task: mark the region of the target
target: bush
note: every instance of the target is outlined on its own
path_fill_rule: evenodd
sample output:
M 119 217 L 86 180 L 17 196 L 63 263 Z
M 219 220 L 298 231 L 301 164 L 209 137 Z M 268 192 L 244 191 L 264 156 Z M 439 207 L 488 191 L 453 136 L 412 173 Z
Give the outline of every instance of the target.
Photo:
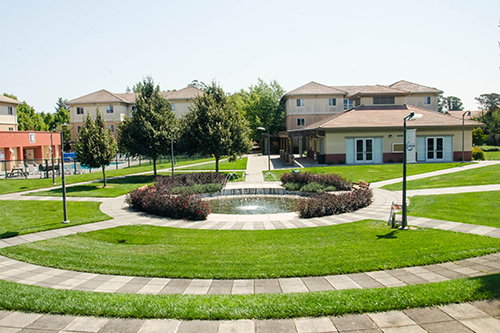
M 287 183 L 283 185 L 286 190 L 291 191 L 297 191 L 301 189 L 301 184 L 297 183 Z
M 320 194 L 324 193 L 325 189 L 324 191 L 325 187 L 324 186 L 320 184 L 315 182 L 311 182 L 303 186 L 300 190 L 300 191 L 305 192 L 314 192 Z
M 197 184 L 190 186 L 179 186 L 171 188 L 170 193 L 173 194 L 193 194 L 214 193 L 222 191 L 223 185 L 219 184 L 210 183 L 208 184 Z
M 188 174 L 175 175 L 174 177 L 168 176 L 157 176 L 155 183 L 155 187 L 163 193 L 170 193 L 171 189 L 175 187 L 188 186 L 192 186 L 198 184 L 219 184 L 223 186 L 228 182 L 224 174 L 218 173 L 190 173 Z
M 293 172 L 283 174 L 280 179 L 283 185 L 290 183 L 296 183 L 300 184 L 301 189 L 305 185 L 315 182 L 325 187 L 334 187 L 338 191 L 348 191 L 352 190 L 352 182 L 348 181 L 340 176 L 336 174 L 322 174 L 318 175 L 310 172 L 298 173 Z
M 475 160 L 485 160 L 485 154 L 483 150 L 480 149 L 482 148 L 477 147 L 473 147 L 472 152 L 472 158 Z
M 475 128 L 472 133 L 473 135 L 473 144 L 478 146 L 483 145 L 486 143 L 487 139 L 487 135 L 485 135 L 482 128 L 478 127 L 479 128 Z
M 354 211 L 367 206 L 371 203 L 372 193 L 369 189 L 360 188 L 349 193 L 331 194 L 327 193 L 318 195 L 307 199 L 300 200 L 297 205 L 297 209 L 300 217 L 307 218 L 317 217 L 340 214 Z

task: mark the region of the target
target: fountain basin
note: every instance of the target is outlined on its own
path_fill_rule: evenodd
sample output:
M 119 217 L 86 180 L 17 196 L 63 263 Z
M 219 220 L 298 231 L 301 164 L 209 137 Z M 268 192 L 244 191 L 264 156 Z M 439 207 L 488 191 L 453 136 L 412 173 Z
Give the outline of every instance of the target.
M 291 213 L 295 211 L 296 204 L 301 197 L 296 195 L 229 195 L 227 196 L 219 196 L 209 199 L 211 212 L 215 214 L 248 215 L 273 214 Z

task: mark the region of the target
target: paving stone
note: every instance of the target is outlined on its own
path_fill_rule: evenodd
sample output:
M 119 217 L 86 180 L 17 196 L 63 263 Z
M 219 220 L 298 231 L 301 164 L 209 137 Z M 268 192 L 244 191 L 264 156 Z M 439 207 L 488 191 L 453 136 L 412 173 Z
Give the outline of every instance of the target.
M 443 311 L 453 318 L 457 320 L 476 318 L 482 317 L 486 317 L 487 315 L 486 313 L 480 310 L 472 305 L 468 303 L 464 303 L 460 304 L 452 304 L 438 307 Z
M 256 280 L 255 281 L 255 293 L 281 293 L 282 291 L 278 280 L 276 279 L 258 279 Z
M 57 330 L 61 330 L 66 327 L 69 323 L 76 318 L 72 316 L 54 315 L 47 314 L 37 319 L 26 327 L 30 329 L 42 329 L 46 330 L 48 329 Z
M 256 322 L 256 333 L 296 333 L 296 329 L 292 320 L 260 320 Z
M 327 282 L 327 280 L 323 277 L 303 277 L 302 280 L 306 286 L 310 291 L 319 291 L 332 290 L 334 289 L 331 284 Z
M 205 280 L 197 279 L 193 279 L 189 285 L 183 293 L 184 294 L 203 295 L 207 294 L 210 287 L 212 283 L 212 279 Z
M 376 281 L 367 275 L 363 273 L 353 273 L 355 274 L 350 274 L 344 275 L 348 277 L 358 285 L 362 288 L 379 288 L 384 287 L 382 284 Z
M 294 320 L 295 325 L 296 327 L 297 333 L 325 332 L 338 332 L 330 318 L 299 318 Z
M 336 327 L 340 332 L 349 331 L 361 330 L 378 329 L 377 325 L 365 314 L 361 314 L 357 315 L 348 315 L 340 317 L 330 317 Z
M 125 285 L 116 291 L 119 293 L 136 293 L 143 288 L 145 284 L 127 283 Z
M 379 327 L 384 328 L 388 327 L 405 326 L 415 325 L 416 323 L 412 319 L 402 312 L 398 311 L 390 311 L 392 312 L 371 313 L 367 314 Z
M 13 313 L 14 312 L 8 311 L 6 311 L 0 310 L 0 320 L 4 318 Z
M 326 281 L 333 286 L 336 290 L 349 289 L 360 289 L 361 287 L 359 284 L 352 280 L 349 276 L 343 275 L 336 275 L 334 276 L 328 276 L 324 277 Z
M 456 321 L 451 321 L 449 322 L 442 322 L 436 323 L 422 324 L 422 327 L 430 333 L 472 333 L 474 332 L 470 330 L 460 323 Z
M 472 330 L 472 331 L 484 333 L 496 333 L 500 332 L 500 320 L 490 317 L 486 318 L 476 318 L 472 319 L 460 320 L 461 323 Z
M 21 332 L 22 329 L 20 328 L 14 328 L 4 327 L 0 327 L 1 330 L 0 331 L 2 333 L 14 333 Z
M 0 321 L 0 327 L 3 326 L 21 328 L 23 328 L 27 326 L 42 316 L 41 314 L 27 313 L 15 312 L 13 312 L 8 315 L 2 319 Z
M 437 308 L 418 308 L 414 309 L 410 309 L 402 311 L 418 324 L 431 323 L 439 322 L 452 321 L 453 319 L 441 310 Z
M 191 280 L 189 279 L 173 279 L 158 293 L 161 294 L 182 294 L 191 282 Z
M 78 288 L 78 290 L 88 291 L 92 291 L 95 290 L 106 282 L 106 281 L 92 279 L 79 285 Z
M 253 294 L 254 292 L 254 280 L 234 280 L 231 292 L 231 294 Z
M 70 331 L 89 332 L 98 332 L 109 320 L 104 318 L 84 317 L 77 317 L 63 329 L 66 331 Z
M 143 320 L 133 319 L 110 319 L 103 327 L 98 333 L 114 333 L 118 332 L 123 333 L 136 333 L 140 329 L 143 324 Z
M 255 331 L 255 322 L 251 320 L 237 320 L 233 321 L 221 321 L 219 327 L 218 333 L 254 333 Z
M 219 323 L 220 322 L 214 321 L 202 321 L 196 320 L 194 321 L 182 321 L 178 327 L 177 333 L 197 333 L 201 332 L 206 333 L 216 333 L 218 329 Z
M 500 316 L 500 300 L 496 299 L 491 299 L 493 300 L 486 300 L 473 302 L 470 304 L 475 307 L 492 316 Z
M 176 333 L 178 327 L 181 321 L 175 320 L 145 320 L 141 327 L 137 333 Z
M 308 289 L 300 278 L 281 278 L 283 279 L 279 279 L 279 282 L 283 293 L 295 293 L 308 292 Z

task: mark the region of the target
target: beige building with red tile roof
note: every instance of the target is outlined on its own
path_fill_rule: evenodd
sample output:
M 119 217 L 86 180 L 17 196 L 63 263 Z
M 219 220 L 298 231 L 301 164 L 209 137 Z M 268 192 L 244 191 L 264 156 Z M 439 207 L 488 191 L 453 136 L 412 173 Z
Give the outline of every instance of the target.
M 0 131 L 17 131 L 18 126 L 17 123 L 17 105 L 23 104 L 17 100 L 7 97 L 3 95 L 0 95 Z
M 96 92 L 73 99 L 68 102 L 70 106 L 70 121 L 73 126 L 71 133 L 71 141 L 75 140 L 82 125 L 86 114 L 89 113 L 94 119 L 97 107 L 101 111 L 109 129 L 113 132 L 116 140 L 117 136 L 116 124 L 122 121 L 124 117 L 131 117 L 132 113 L 135 109 L 135 103 L 138 93 L 113 93 L 103 89 Z M 182 89 L 174 91 L 164 91 L 160 93 L 170 101 L 173 111 L 178 119 L 184 114 L 188 112 L 194 98 L 204 92 L 194 86 L 189 86 Z

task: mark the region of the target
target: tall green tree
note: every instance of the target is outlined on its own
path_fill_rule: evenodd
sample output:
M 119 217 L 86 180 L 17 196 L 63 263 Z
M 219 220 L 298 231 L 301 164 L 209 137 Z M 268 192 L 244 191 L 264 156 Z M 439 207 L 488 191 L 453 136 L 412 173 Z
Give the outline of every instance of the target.
M 69 110 L 69 106 L 68 101 L 67 99 L 63 99 L 62 97 L 59 97 L 56 103 L 55 110 L 56 112 L 62 109 Z
M 3 93 L 4 96 L 7 97 L 11 98 L 15 100 L 18 100 L 17 96 L 13 95 L 14 94 Z
M 91 168 L 96 168 L 101 167 L 103 173 L 104 187 L 107 186 L 105 167 L 109 165 L 113 160 L 117 152 L 117 145 L 111 132 L 107 127 L 103 117 L 99 109 L 97 107 L 95 122 L 88 112 L 80 130 L 79 135 L 75 143 L 76 159 L 84 165 Z
M 24 101 L 22 104 L 18 105 L 17 110 L 17 114 L 18 130 L 23 131 L 33 130 L 36 131 L 46 131 L 47 127 L 45 123 L 41 114 L 36 112 L 34 108 L 30 106 Z
M 446 96 L 448 97 L 443 97 L 442 101 L 443 105 L 443 110 L 446 111 L 460 111 L 464 109 L 463 104 L 460 98 L 453 96 Z
M 205 86 L 203 94 L 196 97 L 190 110 L 182 120 L 182 141 L 190 152 L 205 153 L 211 154 L 215 157 L 216 163 L 216 172 L 219 173 L 219 160 L 223 155 L 235 156 L 238 152 L 245 153 L 251 149 L 251 143 L 249 136 L 248 124 L 244 118 L 231 102 L 223 90 L 215 81 L 210 84 Z
M 484 131 L 488 138 L 488 143 L 494 145 L 499 143 L 496 137 L 500 132 L 500 94 L 496 93 L 491 93 L 487 94 L 482 94 L 474 99 L 479 102 L 479 108 L 483 111 L 479 117 L 475 120 L 482 122 L 486 125 Z
M 284 107 L 280 102 L 285 92 L 275 79 L 268 83 L 259 78 L 257 84 L 249 87 L 247 91 L 242 89 L 239 94 L 233 98 L 236 106 L 242 113 L 250 125 L 251 133 L 251 139 L 255 141 L 260 141 L 262 132 L 256 128 L 260 127 L 264 127 L 269 130 L 270 134 L 275 134 L 285 129 L 283 120 L 285 115 Z
M 125 118 L 122 123 L 118 126 L 119 140 L 119 150 L 133 156 L 141 155 L 150 157 L 153 161 L 154 172 L 154 176 L 157 176 L 156 162 L 161 155 L 167 155 L 170 151 L 170 140 L 174 127 L 178 124 L 169 101 L 160 95 L 160 87 L 154 85 L 154 80 L 150 77 L 146 77 L 143 81 L 134 86 L 140 88 L 139 94 L 136 101 L 136 109 L 131 118 Z

